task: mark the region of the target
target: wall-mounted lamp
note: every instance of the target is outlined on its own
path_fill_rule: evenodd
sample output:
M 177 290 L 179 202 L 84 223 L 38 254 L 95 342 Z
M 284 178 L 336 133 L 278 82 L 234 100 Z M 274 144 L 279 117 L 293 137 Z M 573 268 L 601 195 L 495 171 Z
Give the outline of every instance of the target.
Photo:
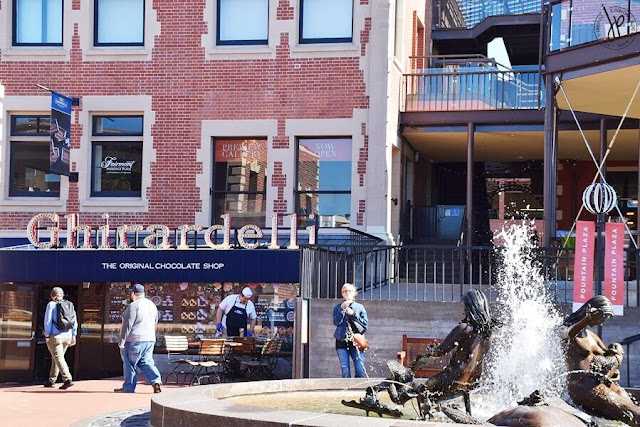
M 89 289 L 90 285 L 90 282 L 83 282 L 83 289 Z
M 417 163 L 419 162 L 420 157 L 420 153 L 417 151 L 415 151 L 414 154 L 414 162 Z

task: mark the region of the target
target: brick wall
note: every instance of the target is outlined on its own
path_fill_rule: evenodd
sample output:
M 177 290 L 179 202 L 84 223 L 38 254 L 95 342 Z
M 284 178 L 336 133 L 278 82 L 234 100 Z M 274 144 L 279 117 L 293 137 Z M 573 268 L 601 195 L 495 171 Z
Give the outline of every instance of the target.
M 290 150 L 293 142 L 284 136 L 284 123 L 289 119 L 352 118 L 354 109 L 367 109 L 368 103 L 361 62 L 369 43 L 370 16 L 363 17 L 364 22 L 354 23 L 354 28 L 365 28 L 360 34 L 354 33 L 354 42 L 362 41 L 361 50 L 352 56 L 326 54 L 292 58 L 288 41 L 296 36 L 281 32 L 274 59 L 249 59 L 207 60 L 201 40 L 207 29 L 203 18 L 205 1 L 153 0 L 153 6 L 162 31 L 155 39 L 150 61 L 84 61 L 78 24 L 74 23 L 70 61 L 9 62 L 0 60 L 0 80 L 5 87 L 5 96 L 43 96 L 34 83 L 42 83 L 70 96 L 151 95 L 155 120 L 151 130 L 156 157 L 150 168 L 152 180 L 147 183 L 148 213 L 112 213 L 112 223 L 161 223 L 171 227 L 194 221 L 196 213 L 202 210 L 201 190 L 196 186 L 196 176 L 210 159 L 197 158 L 197 151 L 201 146 L 200 129 L 202 120 L 229 120 L 270 119 L 278 121 L 278 135 L 272 142 L 272 149 Z M 268 208 L 280 213 L 288 211 L 287 201 L 292 195 L 284 194 L 284 185 L 293 178 L 283 174 L 276 163 L 274 174 L 268 183 L 278 193 L 274 205 Z M 101 223 L 99 213 L 84 213 L 79 201 L 77 184 L 71 182 L 65 211 L 81 211 L 81 223 L 95 226 Z M 0 229 L 24 229 L 29 219 L 40 210 L 34 207 L 33 212 L 0 212 Z M 293 20 L 297 2 L 279 0 L 276 16 L 279 21 Z M 72 128 L 72 147 L 79 148 L 81 134 L 91 131 L 77 124 Z M 88 10 L 89 2 L 74 1 L 71 6 L 82 14 L 83 19 L 92 19 Z M 88 176 L 81 176 L 79 180 L 89 180 Z M 77 110 L 82 108 L 74 107 L 77 122 Z M 65 23 L 72 21 L 65 15 Z

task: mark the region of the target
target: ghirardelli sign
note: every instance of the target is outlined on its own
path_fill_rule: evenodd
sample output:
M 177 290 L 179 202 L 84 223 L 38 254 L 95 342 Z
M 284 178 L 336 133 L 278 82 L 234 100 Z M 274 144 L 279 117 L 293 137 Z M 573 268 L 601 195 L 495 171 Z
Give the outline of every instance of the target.
M 187 237 L 188 233 L 195 233 L 194 243 L 202 236 L 207 247 L 211 249 L 226 250 L 231 249 L 231 218 L 229 214 L 220 215 L 224 224 L 212 225 L 206 228 L 199 225 L 181 225 L 173 232 L 167 226 L 159 224 L 145 226 L 139 225 L 119 225 L 115 227 L 114 237 L 111 236 L 112 227 L 109 223 L 109 216 L 106 212 L 102 214 L 103 224 L 98 227 L 94 245 L 92 227 L 88 225 L 79 225 L 79 214 L 65 214 L 67 239 L 64 246 L 60 247 L 60 236 L 61 228 L 59 215 L 54 213 L 39 213 L 30 220 L 27 227 L 28 240 L 37 248 L 44 249 L 135 249 L 128 245 L 128 234 L 133 233 L 144 232 L 148 233 L 143 240 L 144 248 L 164 250 L 169 249 L 192 249 L 196 243 L 190 245 Z M 255 240 L 265 237 L 262 229 L 255 225 L 247 224 L 236 231 L 236 239 L 241 247 L 247 249 L 254 249 L 264 246 Z M 278 243 L 278 214 L 271 214 L 271 243 L 265 246 L 269 249 L 281 249 Z M 285 249 L 298 249 L 297 240 L 297 214 L 289 214 L 291 225 L 289 236 L 290 243 Z M 316 226 L 305 227 L 309 232 L 309 244 L 315 244 Z M 50 235 L 49 241 L 42 242 L 38 232 L 41 228 L 49 231 Z M 223 243 L 215 243 L 212 239 L 212 235 L 218 232 L 223 232 Z M 172 234 L 177 236 L 173 245 L 171 241 Z M 79 241 L 82 236 L 83 243 L 79 246 Z M 49 221 L 50 225 L 44 226 L 45 221 Z

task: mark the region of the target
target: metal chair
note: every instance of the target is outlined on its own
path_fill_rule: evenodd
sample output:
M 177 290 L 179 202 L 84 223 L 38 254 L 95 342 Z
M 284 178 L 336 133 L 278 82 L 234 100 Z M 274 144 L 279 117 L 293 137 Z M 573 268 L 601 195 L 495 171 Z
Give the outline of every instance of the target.
M 217 367 L 222 365 L 223 369 L 226 362 L 226 347 L 224 338 L 219 339 L 202 339 L 200 343 L 200 347 L 198 352 L 200 359 L 197 364 L 198 366 L 195 383 L 199 385 L 202 384 L 202 380 L 206 377 L 209 381 L 212 374 L 218 382 L 222 382 L 219 373 L 214 369 Z
M 189 359 L 187 354 L 188 348 L 188 340 L 186 336 L 174 336 L 164 335 L 164 343 L 167 351 L 168 363 L 170 369 L 163 381 L 165 384 L 169 384 L 171 376 L 175 376 L 175 380 L 176 384 L 187 384 L 187 377 L 194 377 L 198 362 L 193 360 Z M 179 375 L 183 375 L 183 379 L 181 383 L 179 380 Z M 183 366 L 187 369 L 182 370 Z
M 233 341 L 234 345 L 228 355 L 227 363 L 225 365 L 225 374 L 231 381 L 235 378 L 241 377 L 244 375 L 243 364 L 244 361 L 252 360 L 256 356 L 255 349 L 255 337 L 233 337 Z
M 247 376 L 258 380 L 263 379 L 279 379 L 273 372 L 277 365 L 278 357 L 283 341 L 281 338 L 269 338 L 267 340 L 262 348 L 261 353 L 253 360 L 242 362 L 246 369 Z

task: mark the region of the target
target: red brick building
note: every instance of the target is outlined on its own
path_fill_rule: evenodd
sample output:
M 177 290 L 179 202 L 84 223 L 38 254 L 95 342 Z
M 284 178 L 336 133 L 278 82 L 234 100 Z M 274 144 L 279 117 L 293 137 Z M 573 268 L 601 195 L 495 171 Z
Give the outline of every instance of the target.
M 79 241 L 68 245 L 81 247 L 89 226 L 94 232 L 109 221 L 114 248 L 116 226 L 141 226 L 142 234 L 168 228 L 224 224 L 221 216 L 228 213 L 232 230 L 251 224 L 268 230 L 276 213 L 281 227 L 317 225 L 323 233 L 343 233 L 349 227 L 392 242 L 398 233 L 402 166 L 403 146 L 397 132 L 402 76 L 409 69 L 411 56 L 424 55 L 429 45 L 424 1 L 400 1 L 395 4 L 377 0 L 206 0 L 200 1 L 144 0 L 46 1 L 0 0 L 0 247 L 26 243 L 28 222 L 38 213 L 57 213 L 63 241 L 67 238 L 66 214 L 78 214 Z M 54 283 L 63 286 L 86 315 L 85 324 L 94 316 L 84 338 L 97 337 L 105 343 L 117 324 L 108 311 L 128 280 L 155 281 L 154 289 L 164 305 L 183 280 L 214 303 L 249 280 L 231 275 L 163 278 L 164 284 L 136 272 L 133 276 L 81 278 L 68 275 L 41 279 L 17 280 L 23 287 L 0 277 L 0 296 L 9 292 L 15 301 L 29 301 L 2 309 L 38 312 Z M 72 106 L 69 130 L 50 122 L 51 96 L 47 88 L 78 101 Z M 297 280 L 263 276 L 250 279 L 270 298 L 266 305 L 285 299 L 278 292 Z M 51 159 L 69 156 L 69 177 L 51 171 Z M 59 271 L 78 266 L 78 252 L 67 253 Z M 33 372 L 34 366 L 20 362 L 15 369 Z M 50 220 L 38 224 L 47 240 Z M 209 330 L 205 327 L 186 327 L 191 335 Z M 177 237 L 173 233 L 168 240 L 175 248 Z M 65 148 L 54 148 L 54 139 L 61 141 Z M 298 214 L 297 224 L 291 224 L 291 213 Z M 94 236 L 87 246 L 99 245 Z M 41 322 L 33 315 L 34 329 Z

